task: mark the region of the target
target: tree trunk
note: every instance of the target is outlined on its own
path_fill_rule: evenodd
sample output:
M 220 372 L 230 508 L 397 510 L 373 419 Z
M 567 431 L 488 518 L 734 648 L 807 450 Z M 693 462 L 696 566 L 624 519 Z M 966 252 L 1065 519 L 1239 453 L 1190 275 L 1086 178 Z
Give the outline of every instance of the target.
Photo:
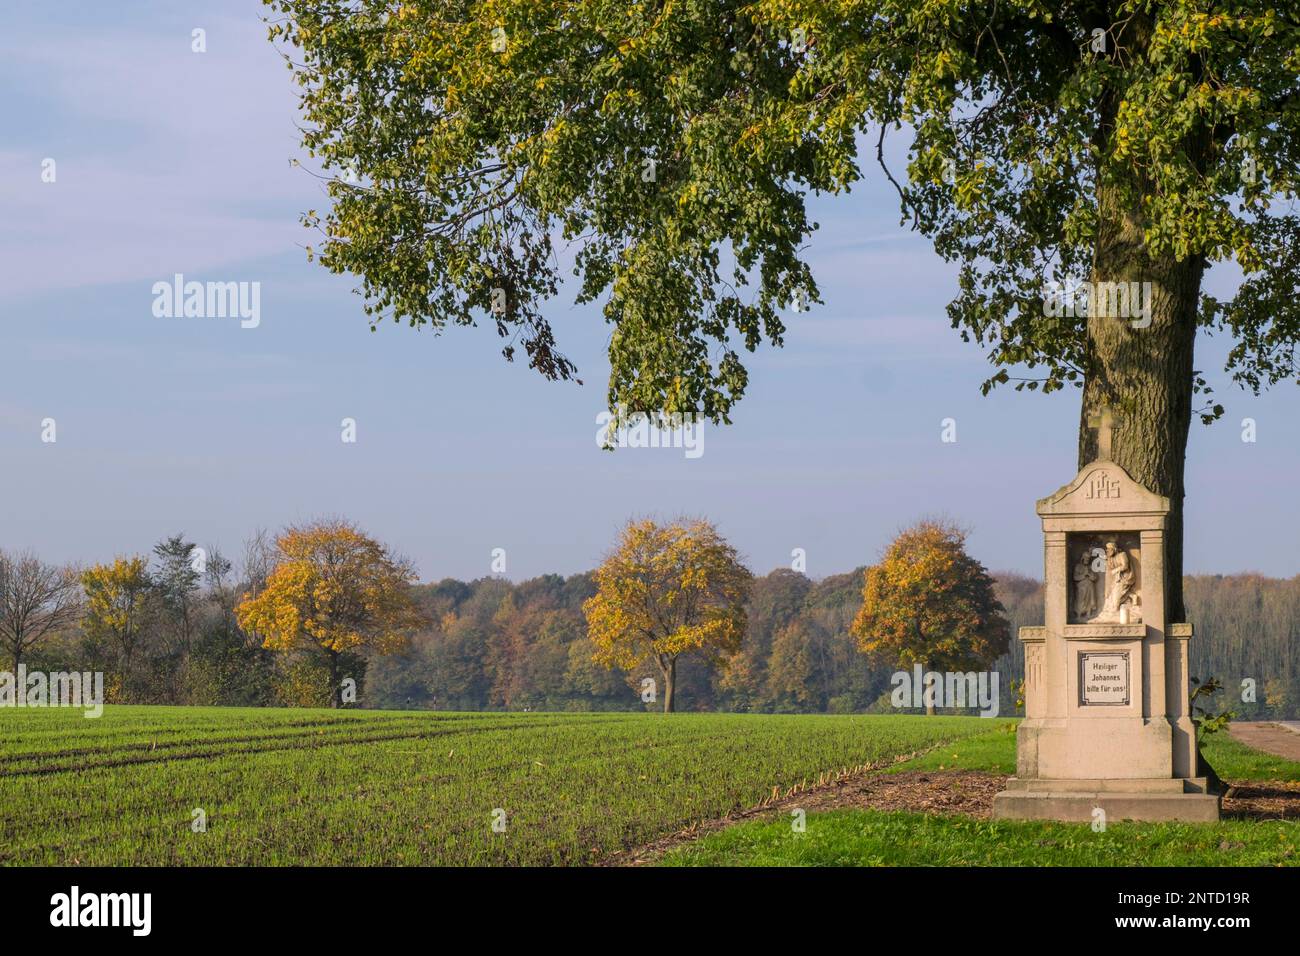
M 335 651 L 327 651 L 330 662 L 331 688 L 331 707 L 336 709 L 341 707 L 341 689 L 339 679 L 339 654 Z
M 1136 211 L 1122 207 L 1113 187 L 1099 189 L 1100 217 L 1092 277 L 1094 290 L 1099 282 L 1150 282 L 1150 325 L 1134 328 L 1135 319 L 1089 314 L 1078 456 L 1080 469 L 1099 456 L 1097 433 L 1088 420 L 1101 406 L 1109 407 L 1114 417 L 1110 457 L 1136 481 L 1171 501 L 1165 560 L 1168 619 L 1176 623 L 1185 620 L 1182 589 L 1184 466 L 1192 410 L 1193 356 L 1201 281 L 1205 266 L 1203 259 L 1151 259 L 1142 240 L 1142 221 Z
M 675 711 L 675 693 L 676 661 L 674 657 L 662 668 L 662 672 L 665 684 L 664 703 L 663 713 L 667 714 Z
M 1206 263 L 1202 256 L 1153 258 L 1143 240 L 1146 221 L 1140 209 L 1141 196 L 1152 194 L 1152 185 L 1140 175 L 1128 183 L 1128 192 L 1099 172 L 1097 192 L 1098 220 L 1091 278 L 1094 282 L 1150 282 L 1150 326 L 1134 328 L 1132 319 L 1089 314 L 1084 359 L 1085 379 L 1078 444 L 1080 469 L 1098 456 L 1097 432 L 1089 427 L 1089 417 L 1101 406 L 1109 407 L 1113 416 L 1110 457 L 1136 481 L 1169 499 L 1171 505 L 1165 558 L 1167 619 L 1172 622 L 1185 621 L 1182 587 L 1184 468 L 1193 397 L 1193 357 L 1200 289 Z M 1138 13 L 1125 26 L 1125 46 L 1133 57 L 1145 56 L 1155 31 L 1149 17 Z M 1114 89 L 1101 100 L 1097 145 L 1104 154 L 1124 93 Z M 1188 134 L 1183 146 L 1194 165 L 1203 170 L 1211 151 L 1211 131 L 1203 126 Z
M 133 647 L 133 641 L 127 641 L 123 646 L 120 664 L 120 693 L 122 697 L 122 702 L 127 703 L 132 702 L 132 695 L 130 686 L 131 682 Z

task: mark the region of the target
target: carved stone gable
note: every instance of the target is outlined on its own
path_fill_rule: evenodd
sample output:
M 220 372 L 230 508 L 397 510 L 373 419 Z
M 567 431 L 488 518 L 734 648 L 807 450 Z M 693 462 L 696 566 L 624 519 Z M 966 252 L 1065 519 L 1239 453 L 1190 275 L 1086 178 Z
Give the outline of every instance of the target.
M 1168 499 L 1150 491 L 1132 479 L 1123 468 L 1111 461 L 1097 460 L 1084 467 L 1072 481 L 1050 496 L 1038 501 L 1037 510 L 1040 517 L 1054 516 L 1100 514 L 1167 514 L 1170 507 Z

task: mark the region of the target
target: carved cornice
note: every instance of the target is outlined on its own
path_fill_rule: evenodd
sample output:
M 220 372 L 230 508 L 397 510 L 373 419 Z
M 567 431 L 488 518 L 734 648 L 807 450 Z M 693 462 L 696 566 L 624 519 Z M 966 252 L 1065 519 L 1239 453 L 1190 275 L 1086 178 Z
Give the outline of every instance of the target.
M 1120 624 L 1094 623 L 1065 625 L 1063 635 L 1066 640 L 1132 640 L 1145 638 L 1147 633 L 1146 624 L 1140 623 Z

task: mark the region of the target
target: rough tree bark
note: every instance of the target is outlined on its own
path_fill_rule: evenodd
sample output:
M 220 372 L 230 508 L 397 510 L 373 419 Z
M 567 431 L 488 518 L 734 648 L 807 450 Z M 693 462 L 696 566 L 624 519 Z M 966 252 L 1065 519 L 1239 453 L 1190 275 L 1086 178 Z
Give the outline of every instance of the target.
M 676 657 L 672 657 L 661 669 L 665 684 L 664 703 L 663 714 L 675 712 Z
M 1167 571 L 1166 598 L 1170 621 L 1185 621 L 1182 590 L 1182 572 L 1185 457 L 1192 411 L 1193 360 L 1197 305 L 1204 262 L 1151 262 L 1124 240 L 1125 225 L 1105 227 L 1105 233 L 1120 233 L 1100 241 L 1094 281 L 1114 281 L 1117 276 L 1152 282 L 1151 325 L 1146 328 L 1133 328 L 1127 320 L 1096 316 L 1089 317 L 1087 350 L 1090 372 L 1084 385 L 1079 434 L 1079 468 L 1098 456 L 1097 432 L 1090 424 L 1091 413 L 1105 405 L 1115 416 L 1110 457 L 1136 481 L 1171 500 L 1165 561 Z
M 1132 320 L 1091 314 L 1088 320 L 1085 353 L 1085 380 L 1080 418 L 1078 456 L 1080 469 L 1098 456 L 1098 439 L 1089 419 L 1100 407 L 1109 407 L 1113 416 L 1111 458 L 1134 479 L 1171 502 L 1166 555 L 1166 604 L 1170 621 L 1185 621 L 1182 580 L 1185 457 L 1192 411 L 1194 369 L 1193 358 L 1201 284 L 1207 262 L 1196 255 L 1183 260 L 1151 256 L 1144 241 L 1144 220 L 1141 212 L 1119 188 L 1102 180 L 1098 187 L 1098 223 L 1092 274 L 1093 290 L 1101 282 L 1151 282 L 1150 326 L 1134 327 Z M 1186 142 L 1187 154 L 1202 165 L 1209 149 L 1209 135 L 1203 131 Z M 1132 45 L 1143 48 L 1150 36 L 1150 24 L 1134 17 Z M 1117 94 L 1102 105 L 1102 137 L 1103 141 L 1120 99 Z

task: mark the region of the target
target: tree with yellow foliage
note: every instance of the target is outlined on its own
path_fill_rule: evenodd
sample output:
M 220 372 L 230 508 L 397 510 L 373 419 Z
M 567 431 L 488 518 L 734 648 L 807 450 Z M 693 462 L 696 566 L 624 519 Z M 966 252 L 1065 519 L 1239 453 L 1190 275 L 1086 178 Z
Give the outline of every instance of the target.
M 1009 624 L 1003 616 L 1004 609 L 995 596 L 993 581 L 984 566 L 965 552 L 965 532 L 950 523 L 927 520 L 901 532 L 888 548 L 880 563 L 865 570 L 863 604 L 851 628 L 861 651 L 902 666 L 920 664 L 931 670 L 964 670 L 987 666 L 1008 649 Z
M 618 543 L 596 572 L 597 593 L 583 604 L 595 661 L 609 667 L 618 666 L 630 670 L 653 662 L 663 679 L 663 711 L 674 712 L 677 659 L 687 652 L 718 654 L 738 651 L 747 624 L 745 608 L 752 576 L 740 562 L 736 552 L 707 520 L 697 519 L 660 524 L 652 520 L 630 521 L 623 529 Z
M 117 646 L 119 664 L 117 689 L 125 694 L 131 670 L 132 659 L 140 634 L 153 584 L 148 571 L 148 560 L 141 555 L 128 558 L 116 558 L 110 563 L 93 565 L 82 572 L 81 582 L 85 595 L 83 629 L 91 638 L 107 637 Z
M 346 520 L 328 519 L 288 528 L 276 538 L 277 561 L 259 594 L 246 595 L 235 612 L 241 629 L 262 635 L 264 647 L 275 650 L 304 650 L 322 653 L 329 664 L 332 707 L 342 703 L 339 669 L 341 655 L 369 647 L 384 653 L 402 649 L 421 620 L 408 588 L 416 581 L 412 566 Z

